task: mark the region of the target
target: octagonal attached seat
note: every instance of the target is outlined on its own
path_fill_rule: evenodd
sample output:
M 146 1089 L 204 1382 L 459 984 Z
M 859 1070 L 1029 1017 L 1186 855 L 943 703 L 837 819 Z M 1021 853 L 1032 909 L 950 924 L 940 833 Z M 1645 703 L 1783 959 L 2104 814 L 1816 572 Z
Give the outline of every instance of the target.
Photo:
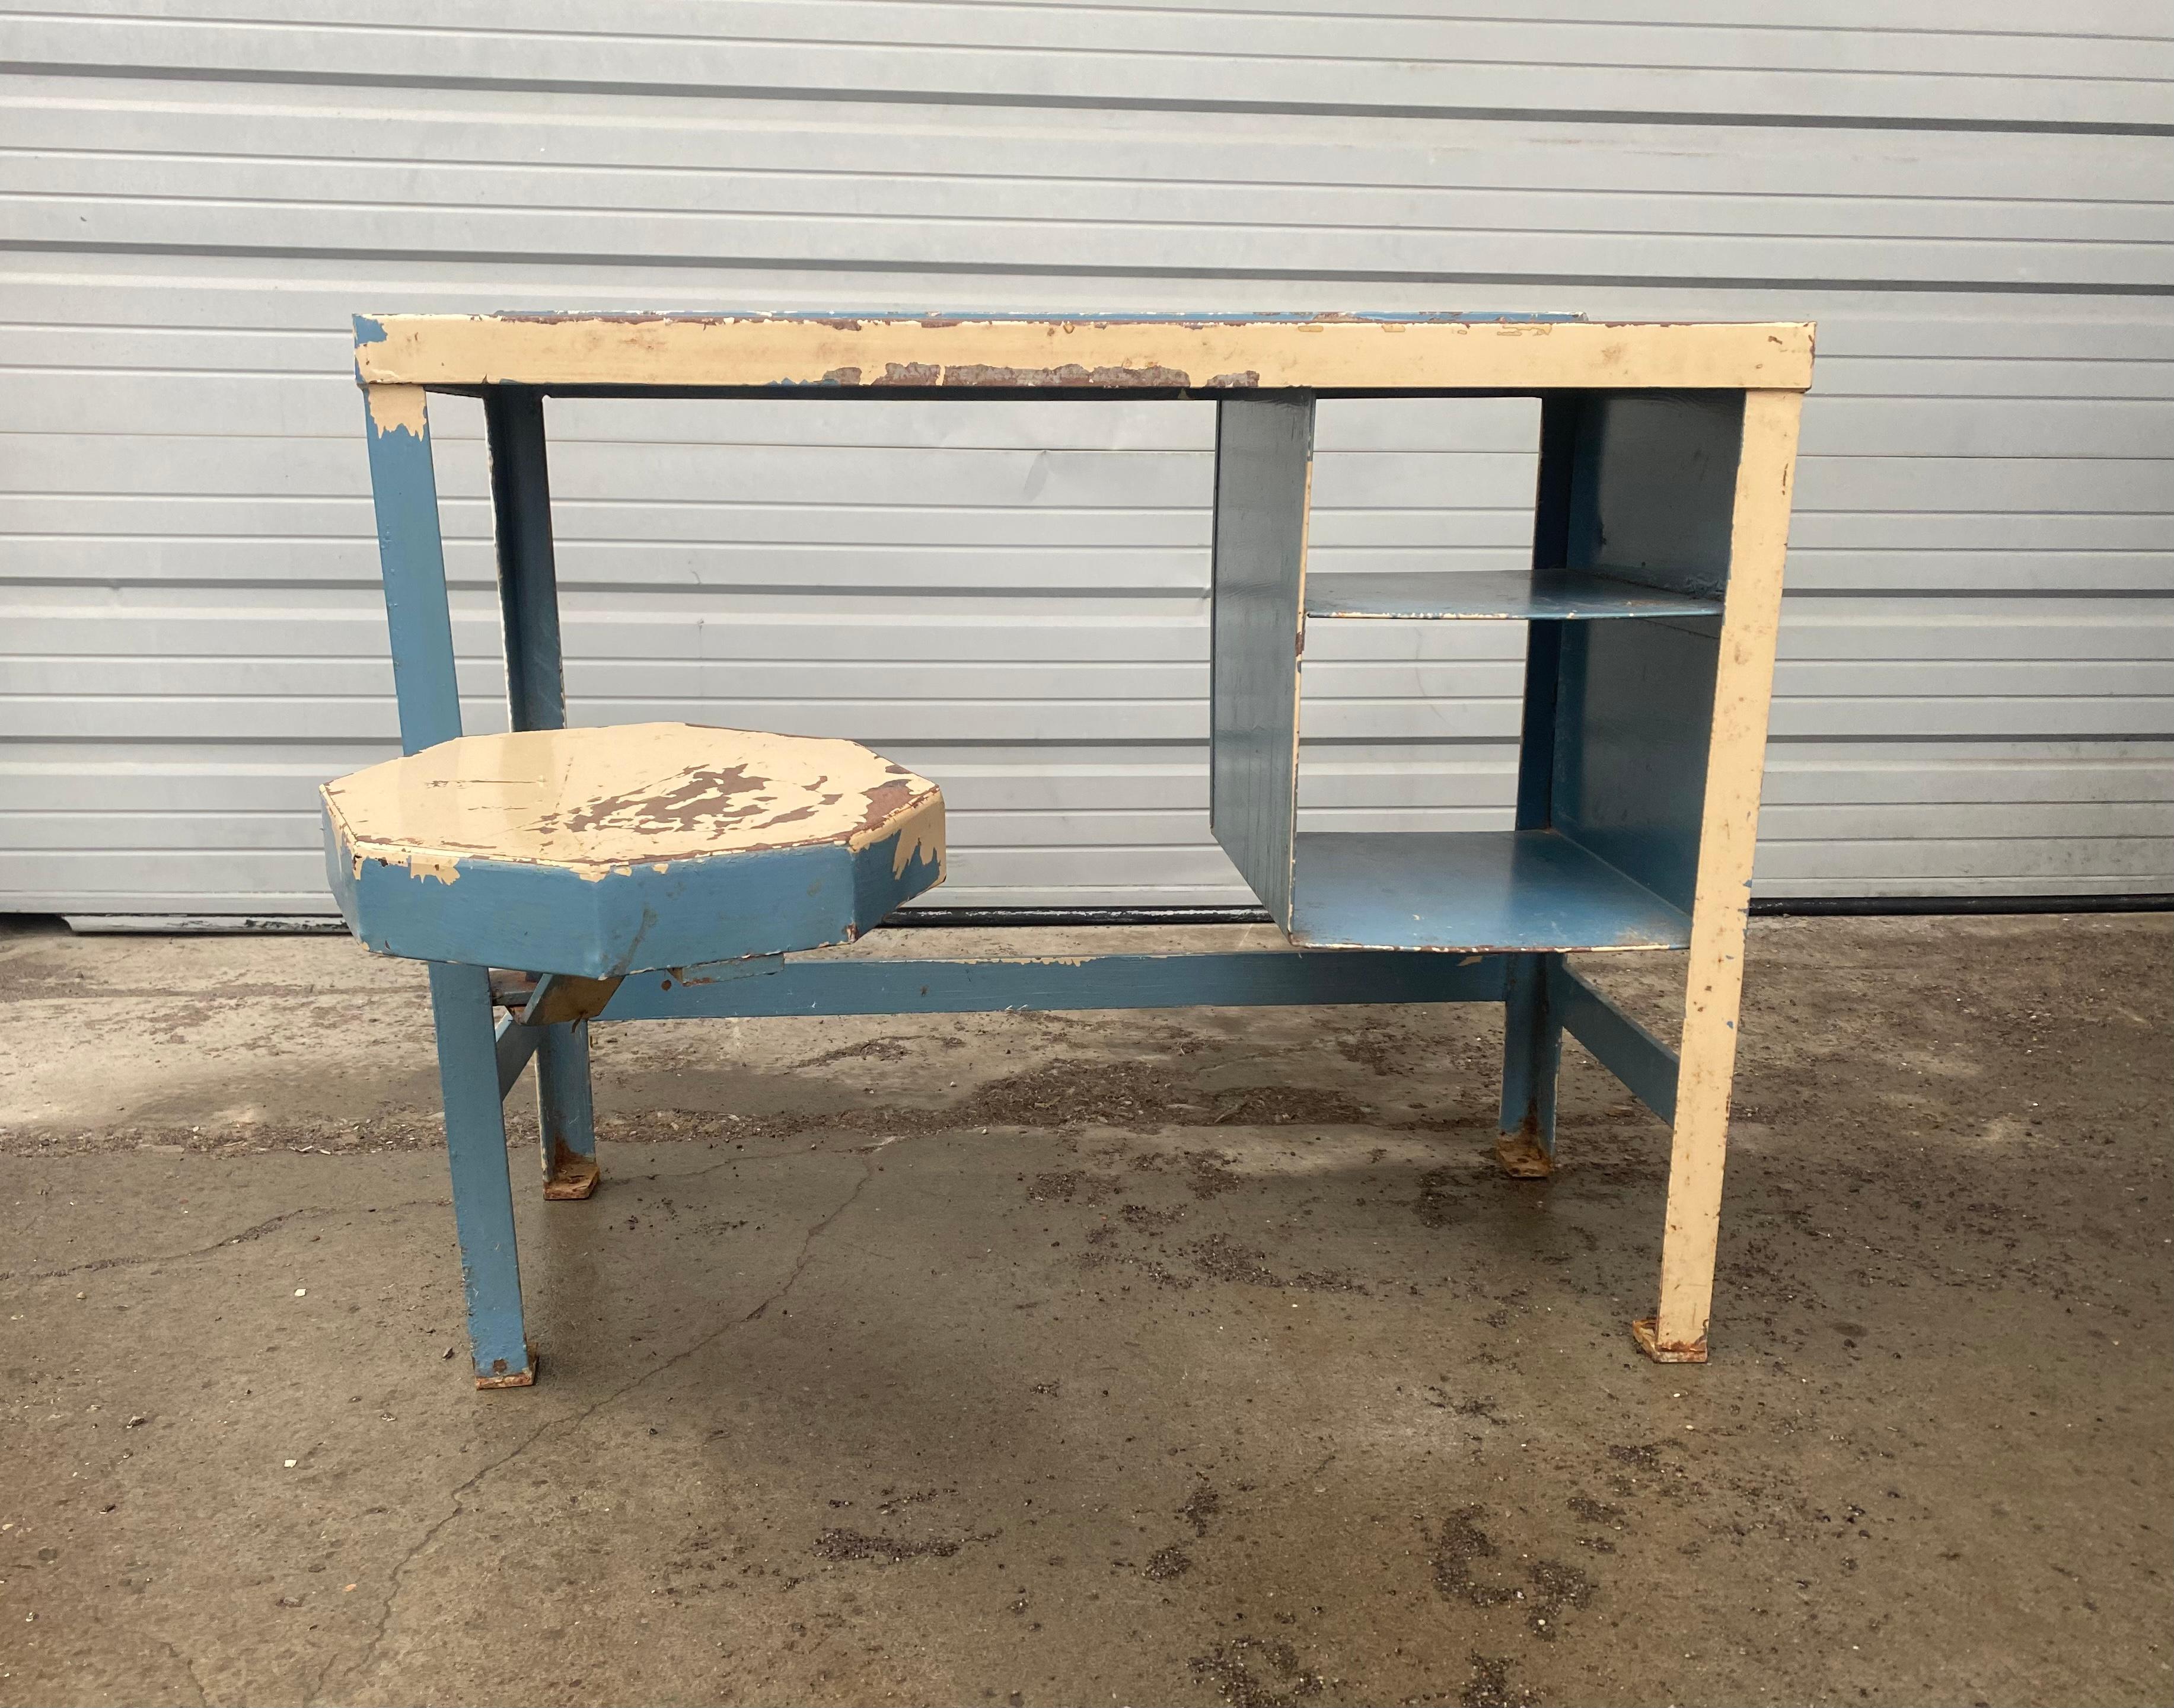
M 938 786 L 852 742 L 668 722 L 462 737 L 332 781 L 322 787 L 329 878 L 349 927 L 373 951 L 408 958 L 598 978 L 849 942 L 943 878 L 944 810 Z

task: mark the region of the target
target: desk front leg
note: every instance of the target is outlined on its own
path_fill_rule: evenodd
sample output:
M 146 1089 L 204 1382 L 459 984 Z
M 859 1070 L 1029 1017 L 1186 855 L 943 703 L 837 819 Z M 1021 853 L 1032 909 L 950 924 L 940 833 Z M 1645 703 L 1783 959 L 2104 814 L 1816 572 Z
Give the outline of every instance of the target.
M 1687 978 L 1658 1311 L 1632 1326 L 1640 1345 L 1658 1362 L 1706 1362 L 1733 1080 L 1738 1042 L 1744 959 L 1800 400 L 1796 392 L 1747 392 L 1732 522 L 1730 576 L 1720 642 Z
M 500 1078 L 488 970 L 481 967 L 432 962 L 430 973 L 451 1177 L 474 1377 L 478 1388 L 522 1387 L 533 1382 L 535 1365 L 525 1337 L 513 1209 L 500 1095 Z

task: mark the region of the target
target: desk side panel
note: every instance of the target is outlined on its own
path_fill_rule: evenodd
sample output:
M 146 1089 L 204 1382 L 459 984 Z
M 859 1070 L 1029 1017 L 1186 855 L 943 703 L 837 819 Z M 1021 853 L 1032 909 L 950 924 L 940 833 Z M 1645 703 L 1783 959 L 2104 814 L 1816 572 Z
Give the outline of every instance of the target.
M 1740 393 L 1608 394 L 1584 400 L 1577 460 L 1584 478 L 1571 519 L 1568 568 L 1611 569 L 1628 579 L 1689 594 L 1717 597 L 1725 592 L 1730 559 L 1731 523 L 1744 408 Z
M 1552 803 L 1554 829 L 1688 915 L 1695 889 L 1718 646 L 1718 619 L 1562 624 Z
M 1562 625 L 1551 800 L 1553 827 L 1682 911 L 1690 912 L 1695 894 L 1722 619 L 1691 617 Z M 1565 546 L 1570 568 L 1609 570 L 1647 585 L 1727 601 L 1744 403 L 1741 394 L 1654 394 L 1582 399 Z
M 1286 929 L 1290 925 L 1295 841 L 1299 700 L 1306 526 L 1310 496 L 1314 404 L 1303 394 L 1225 399 L 1219 403 L 1213 566 L 1211 821 L 1214 835 L 1263 905 Z

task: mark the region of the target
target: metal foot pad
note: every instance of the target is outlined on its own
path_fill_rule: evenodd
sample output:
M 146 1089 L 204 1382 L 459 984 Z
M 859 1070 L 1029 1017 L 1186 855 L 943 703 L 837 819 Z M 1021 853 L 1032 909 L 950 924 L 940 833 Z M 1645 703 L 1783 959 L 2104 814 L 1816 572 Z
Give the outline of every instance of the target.
M 1555 1165 L 1551 1154 L 1531 1135 L 1522 1132 L 1505 1132 L 1499 1137 L 1495 1148 L 1496 1159 L 1505 1172 L 1514 1178 L 1527 1179 L 1547 1178 L 1552 1175 Z
M 524 1348 L 527 1363 L 523 1369 L 514 1372 L 475 1376 L 475 1386 L 479 1390 L 495 1390 L 527 1387 L 534 1384 L 538 1360 L 532 1348 Z
M 1630 1326 L 1632 1333 L 1639 1346 L 1652 1360 L 1663 1364 L 1705 1364 L 1709 1359 L 1707 1345 L 1704 1338 L 1689 1344 L 1668 1345 L 1661 1343 L 1658 1337 L 1658 1316 L 1636 1320 Z
M 594 1158 L 569 1156 L 560 1160 L 544 1181 L 544 1196 L 548 1201 L 569 1201 L 587 1199 L 593 1194 L 600 1181 L 600 1167 Z

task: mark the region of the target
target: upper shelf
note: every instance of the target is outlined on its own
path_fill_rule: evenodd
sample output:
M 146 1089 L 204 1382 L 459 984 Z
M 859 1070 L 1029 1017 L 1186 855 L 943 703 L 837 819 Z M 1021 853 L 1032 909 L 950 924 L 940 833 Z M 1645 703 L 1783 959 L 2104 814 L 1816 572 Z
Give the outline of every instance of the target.
M 1309 576 L 1305 587 L 1307 617 L 1444 619 L 1583 620 L 1617 618 L 1716 615 L 1723 609 L 1719 598 L 1677 592 L 1587 570 L 1538 570 L 1493 572 L 1343 573 Z

